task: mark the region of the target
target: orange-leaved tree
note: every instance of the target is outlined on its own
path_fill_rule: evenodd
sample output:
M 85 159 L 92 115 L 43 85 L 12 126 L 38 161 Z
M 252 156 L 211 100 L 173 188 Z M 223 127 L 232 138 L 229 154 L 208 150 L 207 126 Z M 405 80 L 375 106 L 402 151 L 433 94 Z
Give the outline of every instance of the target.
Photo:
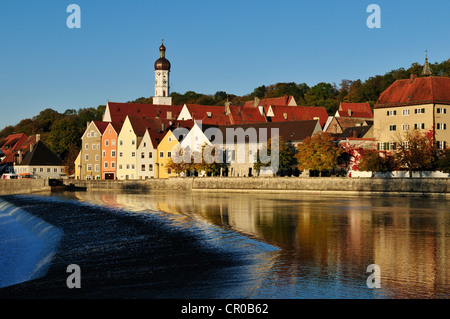
M 315 170 L 320 172 L 320 176 L 322 176 L 322 171 L 327 170 L 331 170 L 335 168 L 339 162 L 338 160 L 343 151 L 343 149 L 335 141 L 332 135 L 326 132 L 319 132 L 310 137 L 308 137 L 302 141 L 302 143 L 298 145 L 296 157 L 298 162 L 298 170 Z

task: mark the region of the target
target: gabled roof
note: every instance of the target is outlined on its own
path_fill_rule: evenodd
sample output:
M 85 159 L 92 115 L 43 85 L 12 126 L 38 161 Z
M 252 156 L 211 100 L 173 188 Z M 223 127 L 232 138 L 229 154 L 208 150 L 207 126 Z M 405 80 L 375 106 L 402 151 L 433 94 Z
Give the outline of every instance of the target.
M 40 141 L 38 141 L 34 147 L 32 151 L 28 152 L 24 157 L 22 161 L 19 165 L 36 166 L 63 166 L 64 164 L 62 160 L 57 156 Z
M 171 115 L 171 119 L 176 119 L 178 116 L 183 106 L 179 105 L 157 105 L 151 104 L 129 103 L 108 102 L 107 106 L 107 110 L 105 110 L 105 115 L 108 111 L 112 122 L 121 122 L 123 123 L 127 115 L 136 117 L 157 118 L 168 119 L 168 115 Z
M 309 120 L 313 120 L 317 117 L 322 128 L 328 120 L 328 113 L 324 107 L 306 106 L 288 106 L 272 105 L 270 108 L 273 114 L 270 118 L 272 122 L 302 121 Z
M 353 113 L 368 113 L 372 115 L 373 118 L 373 113 L 370 106 L 370 103 L 348 103 L 342 102 L 339 107 L 339 111 L 347 112 L 350 111 Z
M 230 116 L 232 117 L 233 123 L 233 124 L 256 123 L 262 123 L 266 122 L 266 120 L 265 116 L 261 114 L 259 108 L 252 107 L 246 106 L 231 106 L 230 104 L 230 112 L 231 112 Z
M 336 113 L 336 117 L 347 117 L 358 118 L 371 119 L 373 118 L 373 114 L 368 112 L 364 112 L 356 111 L 355 112 L 351 111 L 350 113 L 347 111 L 338 110 Z
M 445 77 L 430 76 L 421 78 L 413 77 L 411 79 L 397 80 L 384 91 L 381 94 L 374 108 L 378 108 L 402 106 L 428 104 L 450 104 L 450 77 Z
M 20 150 L 24 151 L 28 148 L 31 143 L 35 144 L 36 136 L 27 137 L 27 135 L 23 133 L 17 134 L 12 134 L 8 136 L 0 142 L 0 150 L 3 152 L 4 156 L 3 160 L 1 162 L 2 164 L 9 163 L 14 163 L 14 155 Z
M 19 134 L 12 134 L 8 136 L 3 140 L 0 143 L 0 149 L 6 154 L 7 151 L 14 151 L 18 149 L 27 139 L 28 138 L 26 134 L 22 133 L 17 133 Z
M 100 133 L 101 135 L 102 133 L 102 136 L 105 131 L 109 123 L 110 122 L 97 121 L 93 121 L 93 125 L 94 123 L 95 125 L 99 131 Z
M 347 127 L 340 136 L 340 138 L 364 138 L 368 137 L 367 135 L 370 131 L 372 127 L 371 125 L 367 125 L 363 126 Z M 369 136 L 370 139 L 373 136 Z
M 296 105 L 294 97 L 285 95 L 284 97 L 267 98 L 259 100 L 259 104 L 255 106 L 265 106 L 276 105 L 287 106 L 291 103 L 295 104 Z M 255 105 L 254 104 L 255 102 L 256 101 L 253 100 L 245 102 L 244 106 L 247 107 L 254 107 Z
M 163 120 L 159 119 L 147 118 L 143 118 L 139 117 L 129 116 L 129 120 L 134 132 L 137 136 L 144 136 L 145 132 L 150 129 L 150 132 L 158 132 L 162 131 L 163 125 Z
M 111 126 L 117 134 L 117 136 L 120 132 L 123 125 L 123 123 L 119 122 L 108 122 L 108 126 Z
M 311 136 L 316 132 L 321 130 L 320 125 L 317 120 L 307 120 L 305 121 L 295 121 L 277 122 L 255 123 L 238 124 L 236 125 L 219 126 L 218 128 L 222 133 L 224 141 L 225 143 L 226 139 L 227 129 L 234 129 L 241 128 L 245 131 L 250 128 L 254 128 L 258 138 L 258 142 L 261 142 L 259 137 L 260 129 L 267 129 L 266 133 L 264 138 L 269 139 L 272 133 L 272 129 L 277 128 L 279 131 L 279 136 L 287 142 L 296 142 L 301 141 L 307 137 Z M 238 142 L 240 140 L 235 138 L 235 142 Z M 248 141 L 248 137 L 246 135 L 246 141 Z
M 211 106 L 207 105 L 189 104 L 185 104 L 193 120 L 202 120 L 206 118 L 211 114 L 221 115 L 225 115 L 225 107 L 223 106 Z

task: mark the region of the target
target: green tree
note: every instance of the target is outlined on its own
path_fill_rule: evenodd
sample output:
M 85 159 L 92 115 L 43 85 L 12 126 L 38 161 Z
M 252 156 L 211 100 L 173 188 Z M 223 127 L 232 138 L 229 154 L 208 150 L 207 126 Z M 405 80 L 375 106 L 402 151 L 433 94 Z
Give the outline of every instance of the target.
M 450 174 L 450 148 L 447 148 L 439 158 L 437 162 L 437 167 L 440 171 L 445 173 Z
M 324 132 L 318 132 L 314 136 L 305 138 L 302 143 L 298 145 L 296 157 L 298 162 L 298 169 L 301 171 L 306 169 L 319 171 L 321 176 L 324 170 L 333 170 L 338 165 L 340 156 L 344 150 L 335 142 L 333 137 L 331 134 Z
M 256 161 L 252 167 L 259 172 L 262 167 L 269 167 L 275 164 L 268 160 L 269 159 L 277 158 L 278 162 L 278 168 L 277 175 L 290 175 L 292 174 L 296 164 L 295 152 L 295 148 L 288 144 L 283 138 L 279 137 L 269 139 L 257 152 L 256 157 Z M 265 156 L 261 155 L 265 153 Z

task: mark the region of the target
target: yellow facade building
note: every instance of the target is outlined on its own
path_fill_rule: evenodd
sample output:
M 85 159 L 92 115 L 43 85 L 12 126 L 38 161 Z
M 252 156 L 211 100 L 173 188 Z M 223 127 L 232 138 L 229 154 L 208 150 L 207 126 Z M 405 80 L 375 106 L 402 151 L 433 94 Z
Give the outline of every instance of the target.
M 413 76 L 409 79 L 397 80 L 381 94 L 374 108 L 374 125 L 373 132 L 376 142 L 378 150 L 390 151 L 394 150 L 398 147 L 398 143 L 405 143 L 404 138 L 407 132 L 418 130 L 424 133 L 428 132 L 432 133 L 439 149 L 446 149 L 450 144 L 450 78 L 446 77 L 431 76 L 429 70 L 428 61 L 426 61 L 422 77 Z

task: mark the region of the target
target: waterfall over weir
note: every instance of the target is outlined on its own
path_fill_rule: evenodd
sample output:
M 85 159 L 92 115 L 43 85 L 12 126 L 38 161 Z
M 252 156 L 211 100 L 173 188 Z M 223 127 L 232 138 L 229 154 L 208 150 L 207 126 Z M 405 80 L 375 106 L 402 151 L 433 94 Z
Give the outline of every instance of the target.
M 63 233 L 60 229 L 55 227 L 40 219 L 0 198 L 0 288 L 12 285 L 44 276 L 47 272 Z

